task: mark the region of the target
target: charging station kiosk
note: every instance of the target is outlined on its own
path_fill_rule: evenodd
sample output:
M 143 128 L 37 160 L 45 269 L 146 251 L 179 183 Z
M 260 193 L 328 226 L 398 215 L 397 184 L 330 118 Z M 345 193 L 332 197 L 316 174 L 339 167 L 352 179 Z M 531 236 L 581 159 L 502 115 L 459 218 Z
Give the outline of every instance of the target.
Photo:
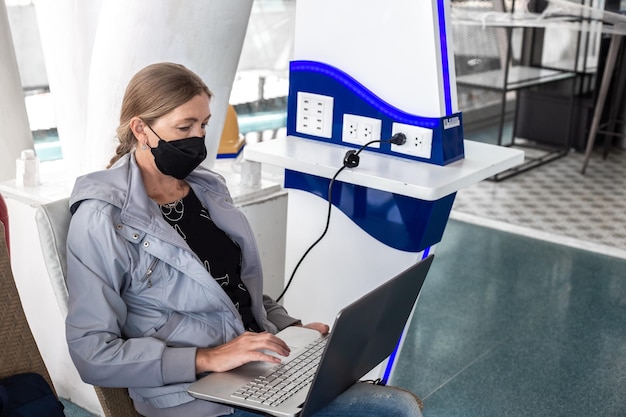
M 341 308 L 434 251 L 443 234 L 457 191 L 523 162 L 523 151 L 463 140 L 462 115 L 457 106 L 453 50 L 449 24 L 448 0 L 298 0 L 296 7 L 296 26 L 294 59 L 291 63 L 286 137 L 244 147 L 244 159 L 284 168 L 284 186 L 288 191 L 285 285 L 306 250 L 323 235 L 299 266 L 285 295 L 284 304 L 290 313 L 306 322 L 321 321 L 331 324 Z M 349 150 L 361 150 L 358 165 L 340 170 Z M 399 131 L 405 134 L 407 141 L 404 145 L 392 145 L 388 140 Z

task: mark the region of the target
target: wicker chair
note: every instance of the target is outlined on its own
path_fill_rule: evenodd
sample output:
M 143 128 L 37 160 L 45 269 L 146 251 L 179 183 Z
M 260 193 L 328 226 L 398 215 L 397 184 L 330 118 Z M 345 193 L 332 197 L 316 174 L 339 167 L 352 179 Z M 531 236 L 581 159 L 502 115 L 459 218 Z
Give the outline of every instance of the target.
M 68 308 L 68 293 L 65 281 L 66 271 L 66 242 L 70 219 L 70 214 L 68 206 L 68 199 L 65 199 L 46 204 L 36 210 L 36 220 L 45 264 L 62 314 L 67 316 Z M 142 417 L 134 408 L 126 388 L 114 388 L 94 387 L 96 393 L 106 417 Z
M 33 372 L 41 375 L 47 380 L 54 392 L 54 387 L 47 369 L 44 363 L 27 321 L 12 273 L 6 242 L 4 238 L 5 229 L 4 224 L 0 221 L 0 280 L 0 330 L 0 377 L 1 378 L 20 373 Z

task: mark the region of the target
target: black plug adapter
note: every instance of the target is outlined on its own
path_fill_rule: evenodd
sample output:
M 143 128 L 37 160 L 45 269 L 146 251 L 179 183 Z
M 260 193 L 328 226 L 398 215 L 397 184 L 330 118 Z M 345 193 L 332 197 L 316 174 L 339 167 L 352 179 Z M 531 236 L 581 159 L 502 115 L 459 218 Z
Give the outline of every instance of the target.
M 406 143 L 407 139 L 405 134 L 401 132 L 398 132 L 391 137 L 389 141 L 390 143 L 398 145 L 403 145 Z
M 360 158 L 356 150 L 350 150 L 348 151 L 347 151 L 344 157 L 343 164 L 345 167 L 349 168 L 353 168 L 358 166 L 359 164 Z

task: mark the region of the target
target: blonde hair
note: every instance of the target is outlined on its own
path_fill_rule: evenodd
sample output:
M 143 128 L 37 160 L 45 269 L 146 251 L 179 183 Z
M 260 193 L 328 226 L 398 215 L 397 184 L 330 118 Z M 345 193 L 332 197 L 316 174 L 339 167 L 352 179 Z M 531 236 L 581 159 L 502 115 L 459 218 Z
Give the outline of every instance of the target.
M 132 117 L 138 117 L 149 124 L 200 94 L 204 93 L 211 99 L 212 93 L 199 76 L 182 65 L 173 63 L 157 63 L 145 67 L 134 75 L 127 86 L 122 103 L 117 134 L 119 144 L 114 155 L 107 166 L 109 168 L 124 155 L 130 152 L 135 148 L 137 140 L 130 127 Z

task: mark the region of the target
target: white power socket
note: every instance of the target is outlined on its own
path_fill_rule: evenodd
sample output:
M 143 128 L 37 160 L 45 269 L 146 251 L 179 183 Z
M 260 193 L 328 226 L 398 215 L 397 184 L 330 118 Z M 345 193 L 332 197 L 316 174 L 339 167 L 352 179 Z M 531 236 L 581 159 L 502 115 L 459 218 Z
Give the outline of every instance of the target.
M 432 148 L 432 140 L 433 130 L 413 125 L 409 125 L 400 123 L 392 123 L 392 136 L 395 134 L 400 132 L 406 134 L 406 143 L 402 145 L 391 144 L 391 151 L 398 153 L 429 159 L 431 158 Z
M 342 142 L 358 145 L 364 145 L 369 142 L 375 140 L 380 140 L 381 136 L 381 128 L 382 122 L 378 119 L 350 114 L 343 114 Z M 369 146 L 375 148 L 380 148 L 380 143 L 375 143 Z
M 333 106 L 334 102 L 333 97 L 304 92 L 297 92 L 297 98 L 296 121 L 296 132 L 321 137 L 328 138 L 332 137 Z

